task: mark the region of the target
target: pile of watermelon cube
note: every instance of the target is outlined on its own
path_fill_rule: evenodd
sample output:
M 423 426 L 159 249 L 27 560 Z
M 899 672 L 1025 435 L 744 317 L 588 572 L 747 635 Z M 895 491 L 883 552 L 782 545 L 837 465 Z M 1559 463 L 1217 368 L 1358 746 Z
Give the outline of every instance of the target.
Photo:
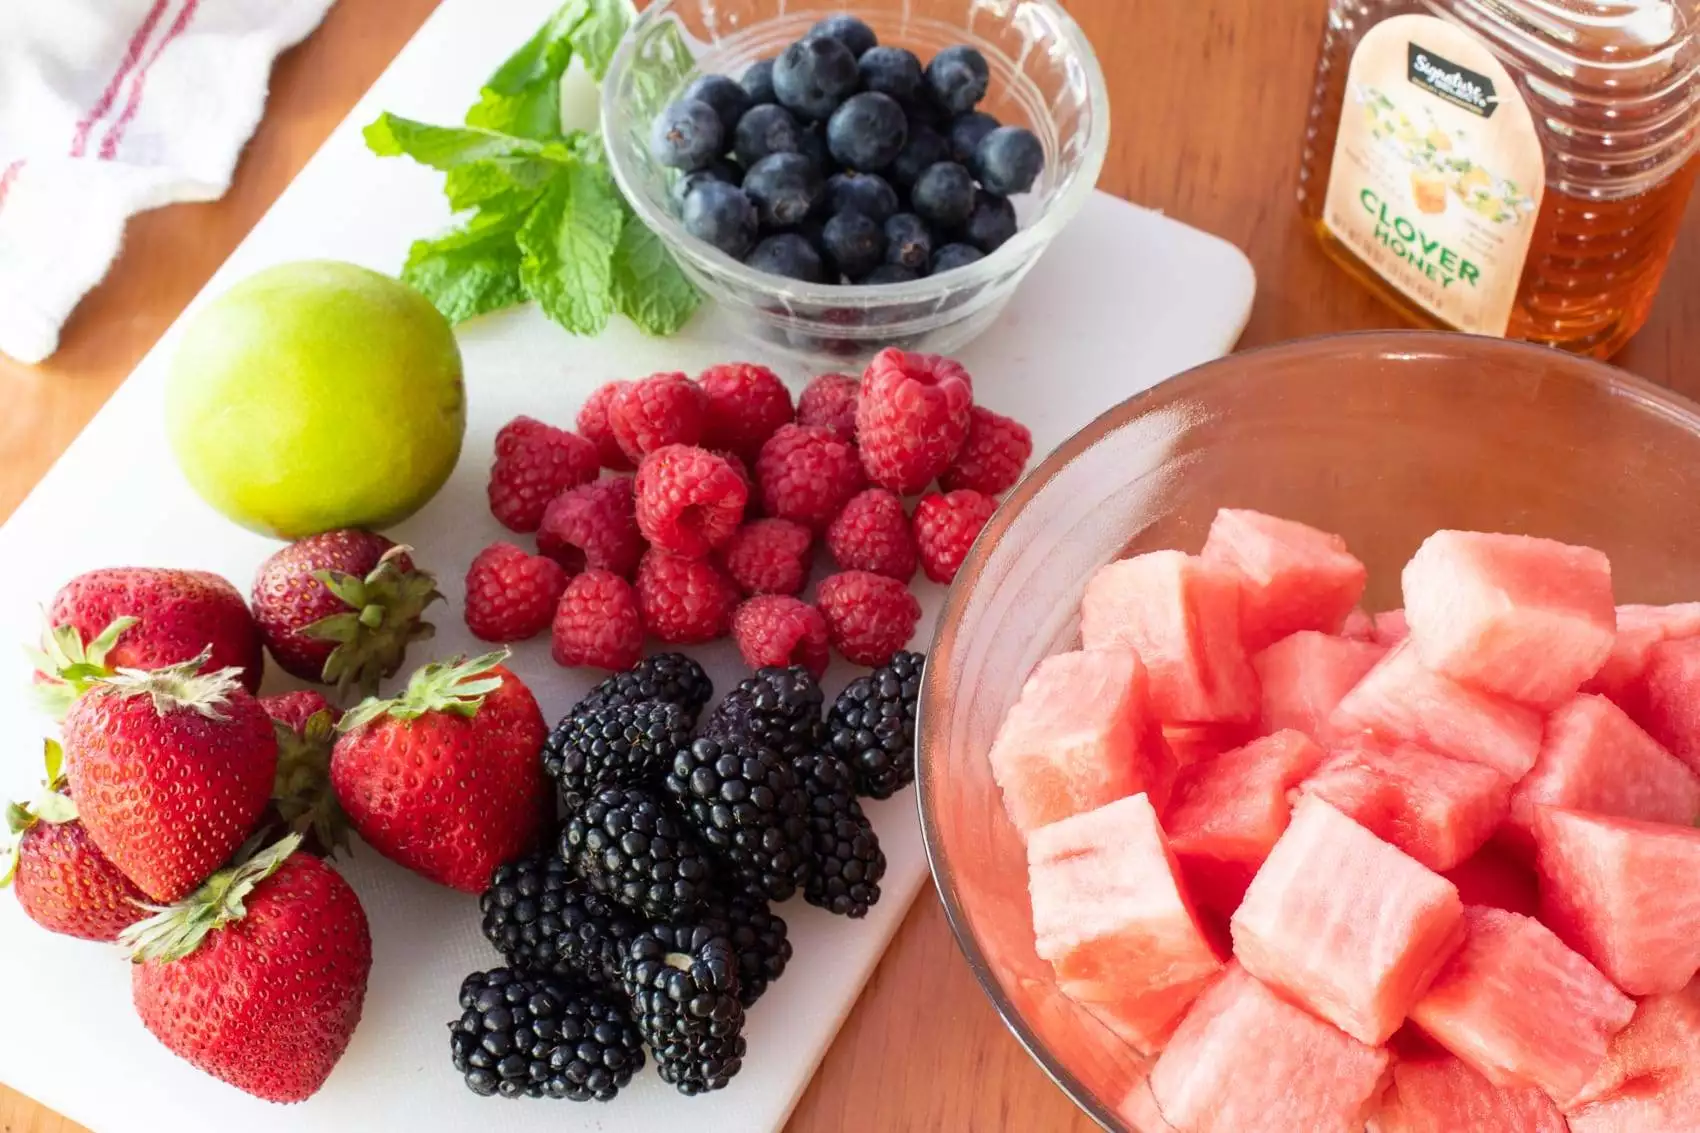
M 1105 565 L 1085 585 L 1079 650 L 1046 658 L 1030 676 L 988 755 L 1010 819 L 1026 841 L 1036 953 L 1053 966 L 1059 989 L 1149 1062 L 1149 1075 L 1121 1105 L 1125 1119 L 1150 1133 L 1694 1133 L 1700 1128 L 1700 604 L 1616 606 L 1609 559 L 1599 551 L 1523 535 L 1436 531 L 1403 569 L 1403 608 L 1371 616 L 1360 608 L 1367 571 L 1338 536 L 1250 510 L 1221 510 L 1199 555 L 1159 550 Z

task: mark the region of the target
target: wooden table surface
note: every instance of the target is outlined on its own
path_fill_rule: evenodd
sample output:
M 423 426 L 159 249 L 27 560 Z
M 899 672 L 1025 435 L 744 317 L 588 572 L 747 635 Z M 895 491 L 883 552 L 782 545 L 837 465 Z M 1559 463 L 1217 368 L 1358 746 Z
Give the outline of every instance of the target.
M 1065 0 L 1103 56 L 1113 102 L 1114 137 L 1100 187 L 1225 237 L 1247 250 L 1259 275 L 1259 294 L 1242 346 L 1333 331 L 1393 326 L 1390 314 L 1351 285 L 1321 256 L 1295 216 L 1292 191 L 1325 0 L 1217 0 L 1208 4 L 1132 4 L 1122 0 Z M 164 208 L 132 220 L 123 254 L 107 280 L 86 299 L 68 324 L 60 353 L 35 369 L 0 360 L 0 519 L 5 518 L 198 290 L 430 12 L 437 0 L 340 0 L 316 35 L 279 61 L 266 118 L 249 147 L 231 192 L 221 202 Z M 1087 1130 L 1092 1128 L 1008 1035 L 965 967 L 931 889 L 918 900 L 790 1122 L 793 1133 L 925 1130 Z M 1700 397 L 1700 209 L 1690 215 L 1650 324 L 1616 361 L 1634 372 Z M 0 1085 L 0 1133 L 68 1133 L 78 1127 Z

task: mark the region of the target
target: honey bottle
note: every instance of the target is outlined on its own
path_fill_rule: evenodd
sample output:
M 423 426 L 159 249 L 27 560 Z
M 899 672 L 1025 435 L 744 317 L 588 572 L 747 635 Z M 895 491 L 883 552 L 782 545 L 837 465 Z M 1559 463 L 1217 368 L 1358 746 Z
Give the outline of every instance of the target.
M 1672 250 L 1700 160 L 1700 0 L 1331 0 L 1301 168 L 1300 207 L 1328 254 L 1362 283 L 1417 324 L 1529 340 L 1596 357 L 1609 357 L 1644 324 Z

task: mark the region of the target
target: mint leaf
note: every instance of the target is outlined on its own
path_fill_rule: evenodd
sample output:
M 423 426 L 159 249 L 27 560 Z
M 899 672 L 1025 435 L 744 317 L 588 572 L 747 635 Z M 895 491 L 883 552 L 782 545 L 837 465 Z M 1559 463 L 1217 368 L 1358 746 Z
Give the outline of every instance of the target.
M 527 295 L 520 276 L 521 254 L 515 239 L 529 212 L 523 209 L 507 214 L 487 211 L 475 217 L 465 226 L 435 239 L 415 241 L 400 276 L 402 280 L 422 293 L 453 323 L 525 302 Z
M 624 203 L 605 168 L 576 162 L 564 168 L 539 201 L 518 233 L 517 242 L 523 255 L 520 272 L 527 292 L 542 306 L 546 314 L 575 335 L 600 334 L 614 310 L 612 264 L 624 217 Z
M 701 295 L 682 272 L 655 233 L 636 218 L 628 218 L 621 231 L 612 266 L 612 279 L 615 302 L 622 313 L 648 335 L 663 337 L 677 333 L 689 320 L 701 302 Z
M 363 129 L 363 135 L 370 150 L 380 156 L 406 156 L 442 172 L 477 162 L 496 163 L 503 166 L 561 159 L 569 155 L 563 147 L 477 128 L 436 126 L 384 113 Z
M 604 78 L 609 65 L 632 20 L 634 11 L 628 0 L 582 0 L 579 6 L 584 9 L 584 15 L 572 32 L 573 45 L 588 70 L 599 83 Z
M 513 211 L 516 206 L 506 202 L 523 197 L 528 208 L 558 171 L 563 150 L 551 157 L 517 161 L 476 161 L 449 169 L 445 177 L 444 190 L 452 210 L 458 212 L 477 207 L 494 207 L 504 212 Z
M 572 35 L 585 16 L 587 0 L 569 0 L 558 9 L 533 37 L 498 68 L 482 89 L 479 102 L 466 113 L 467 125 L 537 139 L 554 139 L 560 135 L 559 81 L 570 63 L 574 48 Z

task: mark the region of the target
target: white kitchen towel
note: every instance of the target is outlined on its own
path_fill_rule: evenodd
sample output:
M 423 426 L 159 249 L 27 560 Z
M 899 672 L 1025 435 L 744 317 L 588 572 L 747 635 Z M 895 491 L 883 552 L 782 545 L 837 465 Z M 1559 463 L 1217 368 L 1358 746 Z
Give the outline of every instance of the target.
M 240 152 L 261 118 L 274 57 L 312 31 L 335 0 L 0 0 L 0 352 L 27 363 L 39 362 L 55 351 L 61 326 L 83 295 L 101 279 L 119 251 L 127 217 L 168 203 L 217 199 L 227 189 Z

